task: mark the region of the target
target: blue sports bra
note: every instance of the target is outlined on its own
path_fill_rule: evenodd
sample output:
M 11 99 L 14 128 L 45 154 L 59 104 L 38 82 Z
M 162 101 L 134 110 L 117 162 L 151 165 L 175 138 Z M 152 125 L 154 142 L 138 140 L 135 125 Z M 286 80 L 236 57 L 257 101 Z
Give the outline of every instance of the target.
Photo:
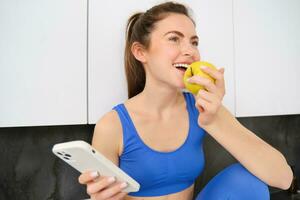
M 187 109 L 189 116 L 189 130 L 188 135 L 183 145 L 171 152 L 160 152 L 152 149 L 144 143 L 137 132 L 128 112 L 123 104 L 119 104 L 113 108 L 118 114 L 122 124 L 123 132 L 123 152 L 119 159 L 119 167 L 128 174 L 140 184 L 140 191 L 129 193 L 130 196 L 138 196 L 142 197 L 153 196 L 160 196 L 178 192 L 190 187 L 203 170 L 204 166 L 203 140 L 205 132 L 202 128 L 198 126 L 197 120 L 199 112 L 195 107 L 195 101 L 192 94 L 183 92 L 186 101 Z

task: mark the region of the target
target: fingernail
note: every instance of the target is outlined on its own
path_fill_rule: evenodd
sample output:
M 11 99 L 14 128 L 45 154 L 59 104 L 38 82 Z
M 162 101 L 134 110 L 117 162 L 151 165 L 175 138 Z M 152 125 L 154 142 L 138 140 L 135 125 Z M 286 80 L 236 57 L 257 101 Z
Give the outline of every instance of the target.
M 188 82 L 190 83 L 191 79 L 192 78 L 188 78 L 187 81 Z
M 108 180 L 109 184 L 110 183 L 116 182 L 114 181 L 116 180 L 115 177 L 109 177 Z
M 205 69 L 203 70 L 207 69 L 207 66 L 201 66 L 201 69 Z
M 127 183 L 125 182 L 123 182 L 120 186 L 121 190 L 122 189 L 127 187 Z
M 90 173 L 90 176 L 93 178 L 97 178 L 99 175 L 98 171 L 94 171 Z

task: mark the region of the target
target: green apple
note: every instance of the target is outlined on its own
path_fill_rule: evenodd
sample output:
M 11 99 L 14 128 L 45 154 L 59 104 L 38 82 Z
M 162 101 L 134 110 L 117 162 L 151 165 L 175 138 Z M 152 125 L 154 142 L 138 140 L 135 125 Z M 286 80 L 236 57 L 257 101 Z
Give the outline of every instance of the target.
M 190 64 L 186 71 L 185 71 L 183 79 L 186 89 L 190 91 L 192 93 L 196 95 L 200 89 L 205 89 L 204 86 L 198 84 L 192 83 L 187 82 L 187 79 L 195 75 L 196 75 L 209 79 L 214 82 L 216 80 L 209 75 L 201 70 L 201 67 L 204 66 L 208 67 L 212 69 L 217 70 L 217 68 L 212 64 L 208 62 L 202 61 L 198 61 L 196 62 L 192 62 L 194 63 Z

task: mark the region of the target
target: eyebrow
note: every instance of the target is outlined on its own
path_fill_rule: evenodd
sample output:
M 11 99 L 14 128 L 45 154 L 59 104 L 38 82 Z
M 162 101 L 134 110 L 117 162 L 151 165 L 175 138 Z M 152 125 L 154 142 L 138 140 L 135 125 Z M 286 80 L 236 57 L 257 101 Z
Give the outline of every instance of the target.
M 178 31 L 172 30 L 174 31 L 170 31 L 164 34 L 164 36 L 169 35 L 167 34 L 173 33 L 179 35 L 180 37 L 184 37 L 184 34 Z M 195 35 L 191 37 L 191 39 L 195 39 L 199 40 L 199 37 L 196 35 Z

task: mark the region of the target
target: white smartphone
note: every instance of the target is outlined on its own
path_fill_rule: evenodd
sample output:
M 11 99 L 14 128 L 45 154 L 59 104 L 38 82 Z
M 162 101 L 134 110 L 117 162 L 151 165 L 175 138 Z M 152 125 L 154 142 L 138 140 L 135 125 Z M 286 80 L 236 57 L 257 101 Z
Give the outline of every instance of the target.
M 103 155 L 95 150 L 93 147 L 84 141 L 78 140 L 80 141 L 74 141 L 56 144 L 52 148 L 53 153 L 67 163 L 76 169 L 81 173 L 88 170 L 93 171 L 98 171 L 100 175 L 105 176 L 112 176 L 116 178 L 116 181 L 126 182 L 129 185 L 122 191 L 127 192 L 135 192 L 139 190 L 140 186 L 138 182 L 137 182 Z

